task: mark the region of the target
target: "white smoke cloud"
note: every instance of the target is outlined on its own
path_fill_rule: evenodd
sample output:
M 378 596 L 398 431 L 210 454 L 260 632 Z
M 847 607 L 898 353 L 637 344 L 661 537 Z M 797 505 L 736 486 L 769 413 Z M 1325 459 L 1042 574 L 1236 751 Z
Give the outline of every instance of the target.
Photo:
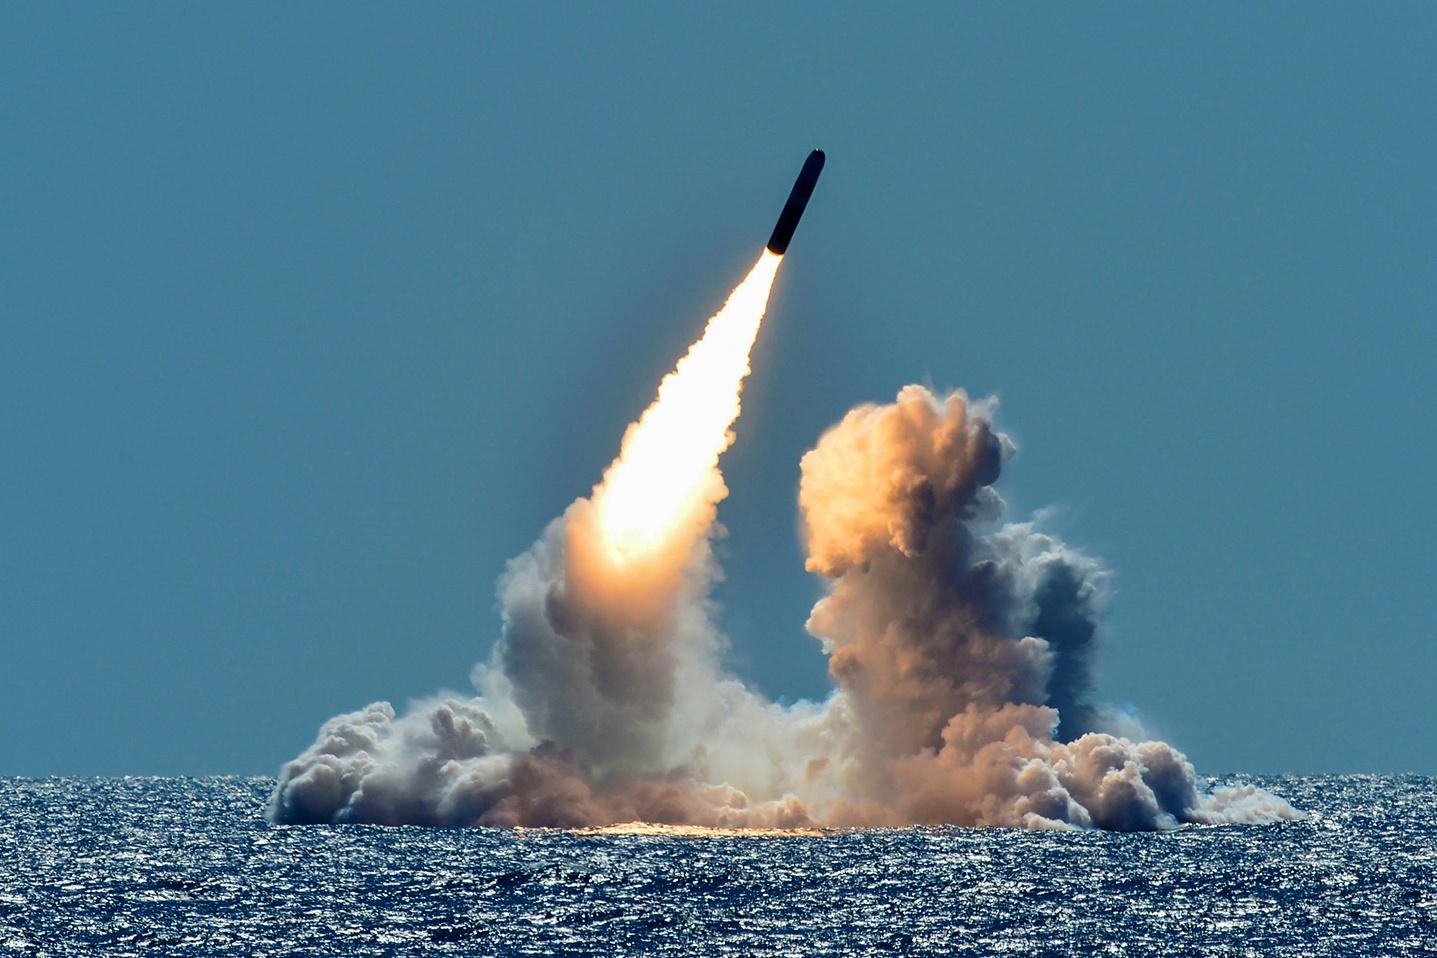
M 725 648 L 708 595 L 718 573 L 710 547 L 716 502 L 726 494 L 716 466 L 677 532 L 641 560 L 617 566 L 606 553 L 592 499 L 579 499 L 504 573 L 498 587 L 504 629 L 489 661 L 475 668 L 476 695 L 418 702 L 400 716 L 385 702 L 328 721 L 313 745 L 282 769 L 269 812 L 278 823 L 369 822 L 386 824 L 580 826 L 636 821 L 731 827 L 937 824 L 1154 829 L 1189 823 L 1273 820 L 1297 815 L 1283 800 L 1250 786 L 1203 793 L 1191 763 L 1167 743 L 1139 740 L 1134 722 L 1093 702 L 1090 664 L 1110 577 L 1102 565 L 1027 523 L 1001 524 L 1004 505 L 993 486 L 1014 446 L 991 426 L 993 405 L 908 385 L 891 404 L 859 406 L 825 434 L 803 460 L 799 499 L 810 569 L 830 586 L 807 623 L 827 655 L 835 690 L 825 702 L 781 706 L 765 700 L 721 667 Z

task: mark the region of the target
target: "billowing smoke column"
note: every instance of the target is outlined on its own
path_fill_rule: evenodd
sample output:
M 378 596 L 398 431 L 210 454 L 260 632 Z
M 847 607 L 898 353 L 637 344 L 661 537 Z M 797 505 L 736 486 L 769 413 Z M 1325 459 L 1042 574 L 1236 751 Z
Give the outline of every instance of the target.
M 803 460 L 800 502 L 808 538 L 808 569 L 832 580 L 832 590 L 814 608 L 807 628 L 824 642 L 850 734 L 840 800 L 825 812 L 829 820 L 858 824 L 938 823 L 1151 829 L 1191 822 L 1270 819 L 1295 814 L 1283 801 L 1250 787 L 1200 794 L 1193 769 L 1182 754 L 1163 742 L 1138 742 L 1103 730 L 1136 724 L 1091 705 L 1089 663 L 1109 576 L 1100 564 L 1025 523 L 997 527 L 1004 505 L 992 487 L 1014 446 L 991 426 L 991 405 L 971 403 L 961 391 L 939 398 L 921 386 L 907 386 L 889 406 L 862 406 L 850 412 Z
M 718 502 L 727 495 L 717 460 L 730 443 L 749 356 L 781 257 L 769 249 L 663 384 L 591 496 L 575 501 L 500 578 L 503 632 L 489 661 L 473 671 L 478 694 L 417 702 L 401 717 L 385 702 L 326 722 L 314 744 L 283 768 L 269 810 L 277 823 L 357 822 L 459 826 L 588 826 L 636 821 L 726 827 L 937 824 L 1154 829 L 1195 822 L 1264 821 L 1296 815 L 1284 801 L 1251 786 L 1202 792 L 1190 762 L 1165 742 L 1143 741 L 1135 723 L 1092 703 L 1089 666 L 1109 577 L 1101 565 L 1027 523 L 1001 525 L 1003 503 L 993 487 L 1014 446 L 992 427 L 992 405 L 908 385 L 892 404 L 859 406 L 823 436 L 802 461 L 799 499 L 811 570 L 830 584 L 807 624 L 827 652 L 835 690 L 826 702 L 783 707 L 766 701 L 721 669 L 723 646 L 708 595 L 717 573 L 710 547 Z

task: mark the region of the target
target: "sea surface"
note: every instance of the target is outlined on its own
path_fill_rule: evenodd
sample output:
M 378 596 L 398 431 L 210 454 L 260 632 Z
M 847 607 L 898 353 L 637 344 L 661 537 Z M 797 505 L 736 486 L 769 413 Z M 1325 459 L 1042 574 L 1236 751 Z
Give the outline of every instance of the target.
M 1267 826 L 1210 826 L 1147 834 L 927 828 L 798 835 L 663 835 L 328 826 L 274 827 L 262 815 L 273 780 L 260 778 L 0 779 L 0 956 L 529 955 L 1167 954 L 1348 956 L 1437 954 L 1437 778 L 1347 776 L 1255 779 L 1310 814 L 1306 820 Z

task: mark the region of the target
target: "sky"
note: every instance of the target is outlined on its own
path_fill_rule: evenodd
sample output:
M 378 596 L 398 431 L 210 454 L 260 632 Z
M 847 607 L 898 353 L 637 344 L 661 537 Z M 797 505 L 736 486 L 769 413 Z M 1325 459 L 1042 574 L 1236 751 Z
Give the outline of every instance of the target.
M 999 397 L 998 423 L 1019 445 L 999 487 L 1019 519 L 1045 510 L 1048 527 L 1112 565 L 1117 585 L 1097 667 L 1101 689 L 1210 772 L 1437 772 L 1433 477 L 1437 470 L 1437 267 L 1437 18 L 1425 4 L 1104 6 L 1082 10 L 940 3 L 925 5 L 292 5 L 25 5 L 0 14 L 0 597 L 0 774 L 268 774 L 309 743 L 322 720 L 368 703 L 461 688 L 498 633 L 494 579 L 572 499 L 588 493 L 657 384 L 756 258 L 808 149 L 825 148 L 829 163 L 777 281 L 726 469 L 721 614 L 735 671 L 782 700 L 826 695 L 824 659 L 802 625 L 822 585 L 804 572 L 795 507 L 799 457 L 855 403 L 888 401 L 910 381 Z

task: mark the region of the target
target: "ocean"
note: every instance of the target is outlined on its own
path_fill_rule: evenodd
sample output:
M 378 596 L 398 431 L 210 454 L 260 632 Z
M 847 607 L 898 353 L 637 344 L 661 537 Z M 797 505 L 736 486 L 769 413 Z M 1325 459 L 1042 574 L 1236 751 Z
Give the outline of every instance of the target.
M 1437 954 L 1437 781 L 1426 776 L 1247 777 L 1309 813 L 1302 821 L 1265 825 L 1194 826 L 1164 833 L 1044 832 L 997 829 L 918 828 L 803 834 L 630 834 L 328 826 L 272 827 L 263 816 L 272 778 L 0 778 L 0 956 L 671 955 L 1404 955 Z

